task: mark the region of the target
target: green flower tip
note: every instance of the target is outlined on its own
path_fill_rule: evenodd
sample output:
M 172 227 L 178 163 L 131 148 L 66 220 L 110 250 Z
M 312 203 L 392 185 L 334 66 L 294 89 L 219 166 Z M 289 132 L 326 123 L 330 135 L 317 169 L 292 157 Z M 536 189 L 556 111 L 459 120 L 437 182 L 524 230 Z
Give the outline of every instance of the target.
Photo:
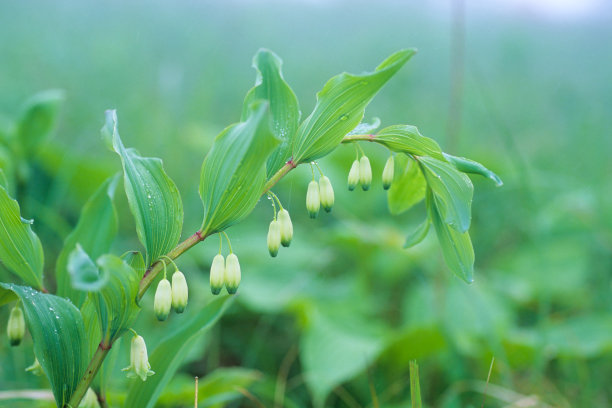
M 172 306 L 177 313 L 182 313 L 185 309 L 188 302 L 188 286 L 184 274 L 180 271 L 177 270 L 172 277 Z
M 22 309 L 18 306 L 16 306 L 11 310 L 7 326 L 7 333 L 9 340 L 11 346 L 16 346 L 20 344 L 24 337 L 25 333 L 25 321 Z
M 313 179 L 308 186 L 306 198 L 306 207 L 310 218 L 316 218 L 319 212 L 321 202 L 320 201 L 320 197 L 319 184 Z
M 218 295 L 221 291 L 224 285 L 225 267 L 225 260 L 222 254 L 217 254 L 213 259 L 210 271 L 210 285 L 211 291 L 213 295 Z
M 233 253 L 231 253 L 227 256 L 225 268 L 225 273 L 224 280 L 225 286 L 229 294 L 234 294 L 236 293 L 241 280 L 241 274 L 240 265 L 237 256 Z

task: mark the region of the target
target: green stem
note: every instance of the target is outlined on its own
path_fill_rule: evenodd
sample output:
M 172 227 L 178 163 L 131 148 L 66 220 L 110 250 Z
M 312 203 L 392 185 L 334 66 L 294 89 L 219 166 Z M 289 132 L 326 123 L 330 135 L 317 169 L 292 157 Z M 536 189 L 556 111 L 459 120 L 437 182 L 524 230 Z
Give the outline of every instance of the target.
M 376 140 L 376 135 L 372 134 L 360 134 L 358 135 L 348 135 L 343 138 L 341 143 L 348 143 L 356 141 L 366 141 L 375 142 Z
M 230 254 L 234 253 L 233 252 L 230 240 L 226 232 L 225 231 L 221 231 L 221 232 L 225 237 L 229 247 Z
M 102 343 L 100 343 L 86 370 L 84 375 L 78 384 L 68 403 L 63 407 L 70 407 L 77 408 L 88 389 L 90 384 L 94 378 L 102 364 L 103 361 L 109 352 L 111 347 L 103 347 Z

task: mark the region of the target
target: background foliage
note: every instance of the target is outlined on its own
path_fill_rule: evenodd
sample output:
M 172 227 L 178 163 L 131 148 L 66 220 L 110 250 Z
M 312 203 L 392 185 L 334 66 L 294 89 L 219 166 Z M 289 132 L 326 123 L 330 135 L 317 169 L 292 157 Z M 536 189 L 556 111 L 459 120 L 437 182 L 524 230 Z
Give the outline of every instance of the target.
M 274 189 L 294 217 L 295 241 L 274 260 L 267 255 L 265 238 L 272 211 L 265 199 L 245 221 L 230 230 L 235 253 L 240 254 L 244 274 L 240 294 L 214 329 L 202 332 L 188 326 L 189 350 L 180 350 L 187 360 L 159 398 L 160 407 L 192 401 L 192 375 L 200 375 L 201 406 L 248 405 L 235 386 L 246 388 L 267 406 L 309 406 L 326 398 L 326 406 L 372 406 L 371 384 L 384 407 L 406 406 L 409 400 L 408 360 L 419 359 L 423 401 L 432 406 L 450 407 L 479 406 L 491 359 L 495 357 L 486 406 L 503 406 L 531 395 L 533 406 L 607 406 L 611 404 L 612 349 L 611 284 L 612 254 L 611 134 L 612 124 L 612 57 L 609 52 L 610 9 L 602 9 L 595 18 L 558 20 L 467 6 L 463 116 L 456 137 L 448 137 L 452 42 L 449 10 L 440 2 L 433 6 L 355 2 L 174 2 L 106 2 L 40 1 L 27 3 L 10 0 L 0 4 L 0 132 L 8 133 L 28 97 L 42 90 L 58 88 L 66 92 L 56 133 L 38 149 L 28 147 L 29 183 L 17 191 L 23 218 L 36 219 L 32 227 L 45 244 L 44 277 L 52 272 L 64 240 L 77 222 L 81 207 L 102 182 L 117 171 L 117 157 L 105 147 L 99 135 L 106 108 L 116 108 L 121 116 L 121 135 L 126 146 L 137 146 L 143 157 L 160 157 L 182 196 L 186 237 L 200 226 L 202 210 L 198 192 L 200 165 L 216 134 L 240 118 L 244 95 L 253 85 L 256 72 L 250 66 L 252 56 L 262 45 L 282 56 L 284 76 L 300 100 L 303 117 L 314 108 L 315 94 L 328 78 L 344 70 L 358 74 L 398 49 L 416 46 L 420 51 L 366 109 L 366 118 L 380 117 L 384 125 L 410 122 L 452 154 L 474 158 L 498 173 L 506 183 L 502 189 L 476 176 L 471 235 L 476 255 L 474 284 L 468 286 L 448 272 L 433 233 L 413 249 L 402 250 L 406 234 L 423 220 L 424 205 L 396 217 L 388 214 L 387 199 L 376 176 L 370 192 L 345 191 L 346 175 L 355 152 L 344 146 L 320 163 L 337 190 L 334 212 L 309 220 L 303 204 L 310 170 L 298 169 Z M 145 297 L 138 329 L 152 351 L 160 344 L 171 349 L 172 339 L 161 336 L 199 318 L 195 313 L 209 301 L 208 268 L 218 244 L 213 238 L 181 258 L 179 264 L 190 282 L 191 300 L 186 313 L 159 324 L 151 311 L 152 293 Z M 23 370 L 32 363 L 31 339 L 17 350 L 0 341 L 0 390 L 49 387 L 46 381 Z M 126 200 L 117 193 L 118 248 L 139 247 Z M 126 400 L 130 382 L 116 374 L 109 385 L 111 404 Z M 387 154 L 378 146 L 366 146 L 375 175 L 381 173 Z M 127 347 L 118 350 L 115 371 L 128 364 Z M 12 159 L 0 146 L 0 165 Z M 6 322 L 9 309 L 0 308 L 0 322 Z M 11 281 L 7 271 L 0 269 L 0 281 Z

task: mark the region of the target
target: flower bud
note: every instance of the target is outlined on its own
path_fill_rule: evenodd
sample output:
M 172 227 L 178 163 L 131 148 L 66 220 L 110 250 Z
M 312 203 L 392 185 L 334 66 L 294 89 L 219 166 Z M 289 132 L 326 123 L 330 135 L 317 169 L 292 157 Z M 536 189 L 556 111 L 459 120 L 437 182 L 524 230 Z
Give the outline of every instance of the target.
M 36 357 L 35 356 L 35 360 L 32 365 L 28 366 L 25 370 L 26 372 L 30 372 L 33 374 L 37 376 L 42 376 L 44 373 L 43 369 L 40 363 Z
M 188 302 L 188 286 L 185 277 L 183 273 L 177 270 L 174 273 L 172 277 L 172 306 L 177 313 L 182 313 L 185 309 Z
M 148 361 L 148 356 L 145 342 L 142 336 L 134 335 L 131 342 L 130 359 L 130 365 L 121 371 L 127 371 L 127 378 L 134 378 L 138 377 L 145 382 L 147 377 L 155 374 L 152 370 Z
M 292 240 L 293 234 L 293 228 L 291 219 L 289 213 L 286 209 L 281 209 L 278 214 L 278 220 L 280 224 L 280 228 L 281 244 L 285 247 L 289 246 Z
M 389 189 L 393 181 L 394 175 L 394 157 L 390 156 L 387 161 L 384 167 L 382 175 L 382 181 L 383 187 L 386 191 L 387 190 Z
M 81 408 L 100 408 L 100 405 L 97 396 L 94 391 L 90 388 L 89 387 L 84 397 L 78 407 Z
M 223 287 L 224 283 L 225 269 L 225 259 L 221 254 L 217 254 L 213 259 L 210 272 L 210 285 L 211 291 L 213 295 L 218 295 Z
M 281 244 L 281 240 L 280 221 L 276 220 L 272 220 L 270 224 L 268 233 L 267 238 L 267 243 L 269 252 L 272 257 L 276 257 L 278 253 Z
M 25 334 L 25 322 L 22 309 L 18 306 L 16 306 L 11 310 L 10 314 L 7 327 L 7 332 L 11 347 L 12 346 L 16 346 L 20 344 Z
M 361 157 L 359 165 L 359 181 L 363 190 L 366 191 L 370 188 L 372 177 L 372 173 L 370 163 L 368 158 L 365 155 Z
M 322 176 L 319 181 L 320 190 L 320 194 L 321 204 L 326 212 L 330 212 L 333 206 L 334 202 L 334 191 L 330 181 L 328 177 Z
M 306 201 L 306 207 L 309 214 L 310 218 L 316 218 L 318 214 L 320 207 L 320 203 L 319 184 L 314 180 L 309 183 L 307 192 Z
M 353 191 L 359 182 L 360 168 L 359 161 L 355 160 L 352 164 L 348 177 L 348 187 L 349 191 Z
M 172 303 L 172 291 L 170 282 L 165 278 L 159 282 L 155 295 L 154 300 L 154 311 L 156 316 L 159 321 L 164 321 L 168 316 L 170 312 Z
M 241 274 L 240 265 L 237 257 L 234 253 L 230 253 L 227 257 L 225 271 L 225 285 L 227 290 L 229 294 L 235 294 L 237 290 L 241 280 Z

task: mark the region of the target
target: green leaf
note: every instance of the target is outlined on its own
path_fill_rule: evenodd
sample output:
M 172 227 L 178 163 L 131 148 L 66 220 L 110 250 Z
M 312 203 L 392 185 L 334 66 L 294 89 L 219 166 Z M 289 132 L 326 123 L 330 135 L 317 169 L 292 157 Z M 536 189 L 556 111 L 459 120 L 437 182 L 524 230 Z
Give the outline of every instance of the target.
M 302 335 L 300 347 L 300 358 L 304 368 L 304 374 L 306 382 L 313 396 L 315 407 L 323 407 L 328 394 L 337 386 L 353 377 L 368 366 L 378 355 L 384 347 L 384 339 L 378 334 L 365 331 L 363 326 L 351 327 L 347 325 L 345 321 L 337 321 L 316 311 L 311 318 L 310 325 Z
M 363 122 L 358 125 L 351 131 L 346 135 L 351 135 L 370 134 L 374 132 L 378 127 L 380 127 L 381 122 L 379 118 L 375 117 L 372 123 L 369 123 Z
M 143 276 L 146 270 L 146 265 L 145 265 L 143 257 L 141 253 L 137 251 L 131 251 L 121 256 L 125 262 L 133 268 L 137 273 L 140 280 Z
M 438 202 L 434 199 L 433 194 L 428 188 L 427 199 L 427 204 L 429 216 L 435 229 L 438 240 L 441 246 L 444 258 L 449 268 L 460 278 L 468 283 L 473 283 L 473 275 L 474 253 L 470 237 L 467 231 L 462 233 L 451 227 L 444 221 L 438 208 Z
M 446 160 L 445 159 L 438 143 L 432 139 L 422 136 L 415 126 L 407 125 L 393 125 L 385 128 L 378 132 L 375 137 L 377 142 L 383 144 L 391 150 L 397 152 L 406 153 L 417 156 L 430 156 L 442 161 Z
M 427 218 L 409 234 L 406 239 L 404 246 L 404 248 L 409 248 L 414 246 L 418 244 L 423 241 L 423 239 L 428 235 L 429 229 L 431 223 L 429 217 L 425 217 Z
M 70 298 L 77 307 L 81 306 L 86 296 L 84 292 L 73 287 L 67 268 L 69 256 L 79 244 L 88 256 L 94 259 L 109 251 L 117 232 L 117 215 L 113 200 L 119 178 L 119 174 L 106 180 L 84 205 L 76 227 L 68 236 L 65 241 L 56 263 L 56 271 L 57 291 L 58 295 Z
M 17 135 L 20 147 L 20 151 L 24 156 L 33 152 L 40 146 L 41 142 L 45 140 L 55 128 L 59 109 L 64 99 L 64 92 L 60 90 L 49 90 L 37 94 L 27 101 L 17 125 Z
M 257 71 L 256 85 L 247 93 L 243 106 L 242 121 L 246 121 L 249 113 L 249 107 L 255 100 L 262 99 L 269 101 L 271 124 L 271 130 L 280 143 L 270 155 L 267 162 L 267 178 L 271 177 L 275 173 L 290 159 L 291 154 L 292 142 L 298 127 L 300 115 L 298 101 L 294 93 L 282 76 L 282 60 L 274 53 L 265 49 L 260 49 L 253 59 L 253 66 Z
M 139 156 L 134 149 L 126 149 L 119 136 L 116 111 L 110 109 L 106 114 L 106 122 L 102 130 L 103 136 L 121 158 L 124 172 L 124 185 L 130 208 L 135 220 L 138 237 L 146 250 L 146 264 L 149 265 L 176 246 L 180 237 L 183 221 L 183 208 L 179 192 L 174 183 L 163 170 L 162 160 L 155 158 L 146 158 Z
M 419 167 L 415 161 L 410 159 L 405 155 L 396 155 L 394 160 L 395 164 L 395 178 L 387 193 L 389 211 L 394 215 L 400 214 L 408 210 L 424 199 L 425 195 L 426 183 L 425 179 Z
M 447 153 L 443 153 L 444 157 L 460 171 L 464 173 L 478 174 L 490 179 L 499 187 L 503 185 L 503 182 L 499 176 L 484 166 L 480 163 L 473 160 L 462 157 L 453 156 Z
M 437 207 L 444 221 L 459 232 L 466 232 L 469 228 L 471 221 L 471 205 L 473 193 L 473 186 L 469 178 L 465 174 L 461 173 L 449 163 L 433 158 L 424 156 L 418 159 L 426 179 L 428 185 L 433 192 L 434 199 Z
M 0 283 L 3 288 L 13 291 L 21 300 L 24 310 L 28 329 L 32 336 L 34 344 L 34 352 L 49 380 L 58 407 L 62 407 L 68 402 L 84 372 L 87 364 L 87 341 L 80 311 L 67 300 L 50 294 L 44 294 L 28 287 L 11 284 Z
M 233 298 L 228 295 L 214 300 L 201 310 L 194 318 L 180 326 L 178 330 L 165 337 L 149 357 L 149 363 L 156 374 L 145 382 L 139 381 L 132 382 L 124 405 L 130 407 L 152 408 L 166 385 L 172 378 L 189 351 L 190 347 L 199 336 L 209 330 L 223 314 Z
M 76 248 L 70 253 L 67 266 L 71 279 L 73 288 L 83 291 L 99 291 L 107 282 L 107 276 L 100 273 L 100 271 L 94 262 L 84 250 L 80 244 L 77 244 Z
M 246 121 L 229 126 L 218 135 L 213 146 L 203 161 L 200 184 L 200 193 L 204 208 L 204 216 L 201 230 L 203 234 L 208 235 L 221 231 L 244 218 L 250 213 L 261 196 L 266 177 L 266 160 L 279 141 L 274 136 L 270 129 L 269 124 L 268 104 L 263 101 L 257 101 L 250 106 Z
M 365 108 L 376 94 L 389 79 L 415 54 L 415 50 L 410 49 L 396 52 L 384 61 L 372 72 L 359 75 L 343 73 L 331 78 L 317 95 L 317 103 L 311 115 L 305 119 L 298 129 L 293 148 L 293 159 L 296 164 L 315 160 L 326 155 L 341 143 L 343 137 L 357 126 L 363 119 Z
M 101 329 L 103 334 L 102 341 L 109 346 L 127 330 L 131 327 L 140 310 L 136 302 L 139 283 L 141 276 L 138 272 L 119 257 L 108 254 L 100 257 L 96 262 L 102 276 L 107 275 L 107 282 L 102 289 L 97 292 L 89 292 L 89 296 L 96 309 Z
M 44 260 L 42 245 L 37 235 L 32 231 L 31 226 L 33 222 L 21 218 L 19 205 L 16 201 L 10 198 L 6 190 L 0 186 L 0 260 L 9 270 L 22 279 L 25 283 L 37 288 L 42 288 L 42 276 Z

